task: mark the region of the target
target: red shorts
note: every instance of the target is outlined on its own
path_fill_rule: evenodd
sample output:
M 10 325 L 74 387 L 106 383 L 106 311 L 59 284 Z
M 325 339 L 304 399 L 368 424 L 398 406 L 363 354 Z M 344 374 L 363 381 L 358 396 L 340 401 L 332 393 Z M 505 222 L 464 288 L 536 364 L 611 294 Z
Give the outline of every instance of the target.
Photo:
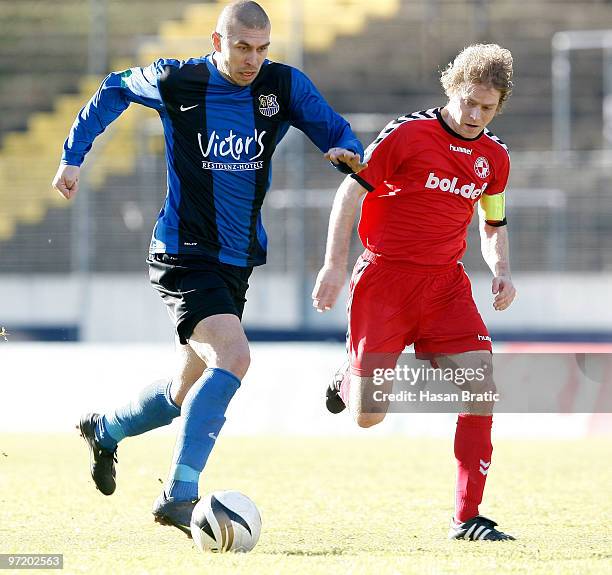
M 348 345 L 352 372 L 357 375 L 370 376 L 374 368 L 393 368 L 405 347 L 414 343 L 416 354 L 420 357 L 430 357 L 482 350 L 491 351 L 491 342 L 489 334 L 472 297 L 471 285 L 462 265 L 458 263 L 443 269 L 385 262 L 378 256 L 367 250 L 357 260 L 351 280 L 348 307 Z

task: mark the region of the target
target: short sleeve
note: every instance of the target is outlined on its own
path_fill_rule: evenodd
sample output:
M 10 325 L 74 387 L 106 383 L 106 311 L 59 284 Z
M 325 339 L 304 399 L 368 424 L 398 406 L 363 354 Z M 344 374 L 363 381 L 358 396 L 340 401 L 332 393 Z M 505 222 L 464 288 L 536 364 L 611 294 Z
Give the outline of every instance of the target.
M 380 133 L 376 139 L 365 149 L 364 160 L 369 166 L 357 174 L 351 176 L 370 192 L 386 180 L 390 178 L 405 161 L 409 153 L 409 139 L 407 135 L 406 125 L 399 118 L 388 124 Z

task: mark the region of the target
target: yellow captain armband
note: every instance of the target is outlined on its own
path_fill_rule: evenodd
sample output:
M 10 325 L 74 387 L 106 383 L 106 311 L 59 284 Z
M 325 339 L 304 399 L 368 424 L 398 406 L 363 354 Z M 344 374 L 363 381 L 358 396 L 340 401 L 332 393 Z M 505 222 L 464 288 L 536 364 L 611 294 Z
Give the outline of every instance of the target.
M 484 219 L 488 222 L 500 222 L 505 220 L 505 192 L 501 192 L 501 193 L 493 195 L 482 194 L 480 201 L 480 206 L 484 214 Z

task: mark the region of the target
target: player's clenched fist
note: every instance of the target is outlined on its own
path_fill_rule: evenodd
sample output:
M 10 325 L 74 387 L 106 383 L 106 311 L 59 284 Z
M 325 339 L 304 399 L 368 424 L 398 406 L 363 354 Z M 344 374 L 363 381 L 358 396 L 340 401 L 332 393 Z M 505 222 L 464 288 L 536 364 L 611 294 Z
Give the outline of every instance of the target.
M 79 185 L 79 180 L 80 168 L 72 165 L 60 164 L 60 165 L 52 183 L 52 187 L 60 193 L 65 199 L 71 199 L 77 193 Z

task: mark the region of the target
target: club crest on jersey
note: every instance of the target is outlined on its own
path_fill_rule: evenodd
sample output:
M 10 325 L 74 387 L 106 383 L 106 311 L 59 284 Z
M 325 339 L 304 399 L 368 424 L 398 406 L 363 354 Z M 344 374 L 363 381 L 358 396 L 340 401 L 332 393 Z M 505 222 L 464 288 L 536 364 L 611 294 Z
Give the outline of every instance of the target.
M 474 168 L 476 175 L 482 179 L 485 179 L 490 173 L 490 169 L 489 164 L 486 158 L 481 156 L 475 160 Z
M 261 114 L 267 117 L 270 117 L 278 113 L 280 109 L 280 107 L 274 94 L 268 95 L 259 95 L 259 110 Z

